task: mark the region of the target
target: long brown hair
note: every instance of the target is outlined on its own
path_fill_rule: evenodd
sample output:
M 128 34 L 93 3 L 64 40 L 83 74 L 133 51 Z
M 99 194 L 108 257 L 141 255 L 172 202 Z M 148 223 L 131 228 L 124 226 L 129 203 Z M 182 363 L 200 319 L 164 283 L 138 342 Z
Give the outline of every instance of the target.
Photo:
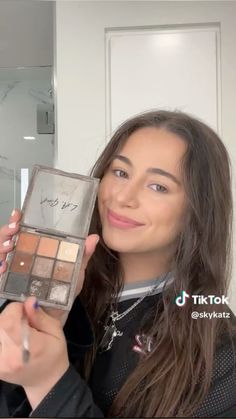
M 181 163 L 183 182 L 188 202 L 183 231 L 178 238 L 175 256 L 173 262 L 175 278 L 172 284 L 164 289 L 161 300 L 148 326 L 148 334 L 156 337 L 153 352 L 142 358 L 119 392 L 112 405 L 109 413 L 109 417 L 148 417 L 191 416 L 204 399 L 209 391 L 213 371 L 214 353 L 224 331 L 231 335 L 233 329 L 230 320 L 219 318 L 205 319 L 201 318 L 195 319 L 191 318 L 191 311 L 227 311 L 228 307 L 221 305 L 194 306 L 192 298 L 181 308 L 174 303 L 177 296 L 184 290 L 190 294 L 223 296 L 227 294 L 232 268 L 231 250 L 232 246 L 232 209 L 231 168 L 228 152 L 216 133 L 202 122 L 181 112 L 153 111 L 135 116 L 120 126 L 93 167 L 91 174 L 101 179 L 112 160 L 114 154 L 118 152 L 133 132 L 143 127 L 152 127 L 161 128 L 177 135 L 187 143 L 187 149 Z M 118 254 L 107 247 L 103 241 L 97 203 L 96 202 L 90 232 L 100 234 L 100 242 L 87 268 L 85 284 L 82 293 L 82 297 L 94 326 L 95 334 L 95 343 L 92 351 L 86 358 L 87 378 L 96 354 L 99 334 L 99 323 L 110 303 L 112 294 L 117 293 L 123 285 L 122 272 Z

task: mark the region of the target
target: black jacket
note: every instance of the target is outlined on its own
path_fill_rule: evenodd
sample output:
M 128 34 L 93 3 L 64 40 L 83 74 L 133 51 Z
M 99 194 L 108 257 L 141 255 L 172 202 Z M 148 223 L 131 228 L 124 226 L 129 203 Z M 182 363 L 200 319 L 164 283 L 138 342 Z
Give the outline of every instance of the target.
M 139 355 L 132 350 L 133 340 L 133 334 L 129 332 L 129 336 L 123 336 L 117 340 L 116 344 L 111 350 L 98 355 L 93 369 L 89 386 L 83 380 L 73 366 L 74 363 L 83 358 L 84 353 L 91 347 L 93 340 L 93 334 L 86 314 L 78 298 L 77 298 L 70 313 L 64 329 L 68 344 L 68 352 L 71 365 L 64 375 L 33 412 L 28 402 L 22 387 L 2 382 L 0 384 L 0 417 L 7 417 L 94 417 L 101 417 L 106 416 L 109 405 L 129 373 L 135 366 Z M 227 343 L 222 342 L 217 354 L 212 384 L 208 397 L 193 416 L 200 417 L 236 417 L 236 351 Z M 136 333 L 141 322 L 141 318 L 147 307 L 144 305 L 149 303 L 146 298 L 145 304 L 136 311 L 132 313 L 132 324 Z M 121 311 L 126 308 L 130 301 L 123 301 Z

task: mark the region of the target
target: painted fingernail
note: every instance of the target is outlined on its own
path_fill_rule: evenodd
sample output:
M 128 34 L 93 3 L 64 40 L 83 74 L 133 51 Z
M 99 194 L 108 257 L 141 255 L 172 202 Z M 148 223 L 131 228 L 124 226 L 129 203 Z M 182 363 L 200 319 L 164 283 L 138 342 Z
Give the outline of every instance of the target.
M 39 304 L 37 300 L 33 303 L 33 308 L 37 310 L 39 308 Z
M 14 216 L 16 212 L 15 209 L 14 209 L 11 214 L 11 216 Z
M 10 240 L 6 240 L 8 241 L 3 242 L 3 246 L 6 247 L 10 245 Z
M 3 264 L 3 261 L 1 259 L 0 262 L 0 268 Z
M 11 223 L 7 226 L 11 229 L 12 229 L 16 227 L 16 222 L 12 222 L 14 223 Z

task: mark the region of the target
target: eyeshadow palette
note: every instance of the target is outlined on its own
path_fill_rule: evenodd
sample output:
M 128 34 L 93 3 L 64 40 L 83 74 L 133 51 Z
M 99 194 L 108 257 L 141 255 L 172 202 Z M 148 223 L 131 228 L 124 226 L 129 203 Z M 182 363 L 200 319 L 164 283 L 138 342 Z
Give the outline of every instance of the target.
M 85 238 L 87 236 L 98 189 L 99 179 L 81 175 L 73 174 L 42 166 L 35 166 L 23 206 L 20 231 L 16 238 L 16 243 L 13 251 L 7 255 L 8 271 L 1 275 L 0 284 L 0 297 L 18 301 L 22 301 L 22 296 L 36 296 L 41 305 L 69 310 L 72 304 L 84 250 Z

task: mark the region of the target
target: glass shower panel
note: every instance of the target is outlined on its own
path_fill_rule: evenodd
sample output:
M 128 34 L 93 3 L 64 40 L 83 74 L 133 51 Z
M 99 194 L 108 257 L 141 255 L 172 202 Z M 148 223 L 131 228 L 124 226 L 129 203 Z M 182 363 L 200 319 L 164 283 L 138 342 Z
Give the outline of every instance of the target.
M 8 217 L 14 207 L 21 208 L 34 163 L 52 167 L 54 164 L 54 124 L 53 101 L 53 86 L 52 82 L 53 72 L 53 67 L 0 68 L 0 225 L 7 222 Z

